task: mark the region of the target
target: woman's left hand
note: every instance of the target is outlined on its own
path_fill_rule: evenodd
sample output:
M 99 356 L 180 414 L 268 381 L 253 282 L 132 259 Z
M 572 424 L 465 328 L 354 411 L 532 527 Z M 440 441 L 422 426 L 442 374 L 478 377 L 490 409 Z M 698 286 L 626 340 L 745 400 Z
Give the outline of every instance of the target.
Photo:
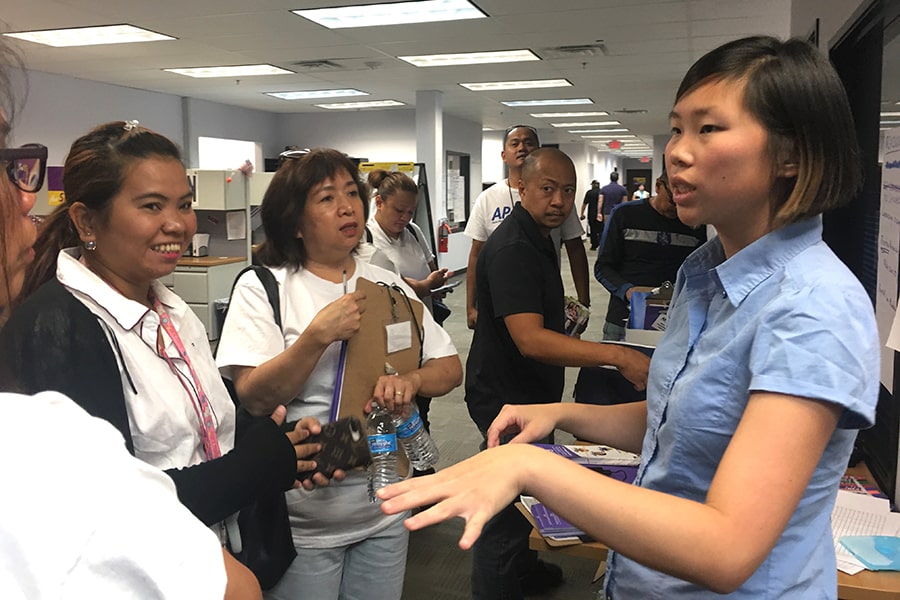
M 372 409 L 371 405 L 373 401 L 382 406 L 389 412 L 393 414 L 401 414 L 414 398 L 421 385 L 420 375 L 414 373 L 407 375 L 385 375 L 380 377 L 376 383 L 372 397 L 365 407 L 365 412 L 369 413 Z
M 433 475 L 408 479 L 402 482 L 385 487 L 376 493 L 383 500 L 381 508 L 385 514 L 395 514 L 420 506 L 434 505 L 405 520 L 406 528 L 413 531 L 456 517 L 463 517 L 466 521 L 464 532 L 459 541 L 460 548 L 467 551 L 479 536 L 485 523 L 524 491 L 523 481 L 527 479 L 528 465 L 532 464 L 532 458 L 546 458 L 541 453 L 551 454 L 545 450 L 526 444 L 511 444 L 481 452 L 466 460 L 441 470 Z

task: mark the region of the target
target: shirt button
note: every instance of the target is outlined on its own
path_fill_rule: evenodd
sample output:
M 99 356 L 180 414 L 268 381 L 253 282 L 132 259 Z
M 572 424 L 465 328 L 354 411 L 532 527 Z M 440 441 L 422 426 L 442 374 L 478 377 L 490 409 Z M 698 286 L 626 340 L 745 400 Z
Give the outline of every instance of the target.
M 727 298 L 727 292 L 723 290 L 721 293 L 721 297 L 723 298 Z

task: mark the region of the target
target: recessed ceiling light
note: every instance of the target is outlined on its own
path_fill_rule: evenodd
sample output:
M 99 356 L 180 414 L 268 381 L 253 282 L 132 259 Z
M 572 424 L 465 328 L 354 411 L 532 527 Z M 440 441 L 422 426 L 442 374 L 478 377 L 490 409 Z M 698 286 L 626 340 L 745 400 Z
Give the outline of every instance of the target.
M 392 25 L 485 18 L 488 16 L 467 0 L 422 0 L 424 1 L 401 2 L 348 6 L 303 10 L 292 10 L 294 14 L 310 20 L 330 29 Z
M 442 54 L 410 56 L 398 56 L 397 58 L 418 67 L 430 67 L 501 63 L 535 61 L 542 60 L 529 49 L 517 50 Z
M 587 129 L 569 130 L 569 133 L 606 133 L 621 132 L 625 132 L 630 131 L 626 128 L 604 128 L 602 129 Z
M 508 81 L 489 82 L 473 83 L 460 83 L 459 85 L 472 91 L 488 91 L 518 89 L 532 89 L 545 88 L 568 87 L 572 86 L 572 83 L 565 79 L 552 79 L 548 80 L 530 80 Z
M 264 92 L 264 94 L 286 100 L 298 100 L 315 99 L 340 97 L 363 96 L 369 95 L 369 93 L 354 89 L 332 89 L 330 90 L 294 91 L 276 92 Z
M 545 113 L 533 113 L 529 116 L 536 118 L 577 118 L 601 116 L 608 116 L 609 113 L 605 111 L 595 111 L 593 112 L 567 112 Z
M 327 109 L 350 109 L 373 108 L 386 107 L 405 106 L 404 103 L 394 100 L 381 100 L 377 101 L 355 102 L 338 103 L 318 104 L 314 106 Z
M 635 138 L 636 136 L 632 134 L 612 134 L 608 135 L 582 135 L 581 138 L 592 139 L 616 139 Z
M 170 69 L 162 69 L 165 71 L 196 78 L 238 77 L 270 75 L 293 74 L 293 72 L 272 65 L 264 64 L 256 65 L 240 65 L 228 66 L 180 68 Z
M 604 126 L 620 125 L 621 123 L 616 120 L 612 120 L 608 121 L 582 122 L 555 123 L 551 123 L 551 126 L 560 128 L 567 127 L 581 127 Z
M 500 102 L 503 104 L 510 107 L 545 106 L 556 105 L 572 105 L 593 104 L 592 100 L 588 98 L 567 98 L 565 99 L 554 99 L 532 100 L 508 101 Z
M 3 35 L 36 43 L 57 47 L 65 47 L 157 41 L 175 40 L 176 38 L 125 24 L 103 26 L 7 33 Z

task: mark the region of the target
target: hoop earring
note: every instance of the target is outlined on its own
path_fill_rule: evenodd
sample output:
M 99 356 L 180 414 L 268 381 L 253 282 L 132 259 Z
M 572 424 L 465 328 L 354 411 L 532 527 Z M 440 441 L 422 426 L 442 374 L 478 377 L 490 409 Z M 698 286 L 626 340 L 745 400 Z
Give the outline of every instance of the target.
M 88 241 L 84 243 L 84 248 L 89 251 L 95 251 L 97 247 L 96 241 L 92 240 Z

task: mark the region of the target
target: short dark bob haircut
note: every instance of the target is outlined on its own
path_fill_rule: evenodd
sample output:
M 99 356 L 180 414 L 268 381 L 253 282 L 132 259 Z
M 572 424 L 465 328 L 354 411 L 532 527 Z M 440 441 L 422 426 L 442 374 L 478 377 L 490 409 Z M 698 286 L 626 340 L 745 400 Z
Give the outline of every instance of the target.
M 861 167 L 857 137 L 845 90 L 837 74 L 825 56 L 802 39 L 782 41 L 768 36 L 753 36 L 726 43 L 700 58 L 687 72 L 676 94 L 676 101 L 705 83 L 726 82 L 744 83 L 744 105 L 768 132 L 768 150 L 773 162 L 773 175 L 783 163 L 796 163 L 798 175 L 773 189 L 774 200 L 771 218 L 775 228 L 812 217 L 850 201 L 859 191 L 861 183 Z
M 296 270 L 305 265 L 308 257 L 302 238 L 298 238 L 297 233 L 302 225 L 308 195 L 312 188 L 343 171 L 349 174 L 359 188 L 361 208 L 365 221 L 368 217 L 367 187 L 361 179 L 357 165 L 343 153 L 333 149 L 315 148 L 299 158 L 287 160 L 279 167 L 264 195 L 260 210 L 260 214 L 266 238 L 256 253 L 255 259 L 264 265 L 272 267 L 290 266 Z

